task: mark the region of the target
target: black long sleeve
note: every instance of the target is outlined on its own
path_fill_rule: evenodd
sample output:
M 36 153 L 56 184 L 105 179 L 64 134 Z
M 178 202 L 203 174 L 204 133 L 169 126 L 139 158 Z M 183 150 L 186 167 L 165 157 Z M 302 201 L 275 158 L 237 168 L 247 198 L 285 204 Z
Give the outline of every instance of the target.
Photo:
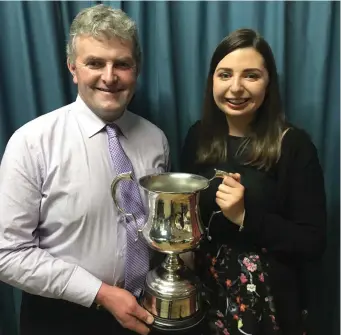
M 278 199 L 283 199 L 283 204 L 279 214 L 267 213 L 258 209 L 250 203 L 246 203 L 246 213 L 244 223 L 244 232 L 253 236 L 256 241 L 271 251 L 288 253 L 293 256 L 308 260 L 323 253 L 326 243 L 326 204 L 323 173 L 318 158 L 316 148 L 304 133 L 293 130 L 294 134 L 287 134 L 288 137 L 283 139 L 283 155 L 280 162 L 279 173 L 280 183 Z
M 277 195 L 278 203 L 274 212 L 269 212 L 259 207 L 251 201 L 245 200 L 246 215 L 244 221 L 244 230 L 239 234 L 245 234 L 257 245 L 271 251 L 301 260 L 308 260 L 322 254 L 326 244 L 326 204 L 323 173 L 318 159 L 317 150 L 305 132 L 294 128 L 289 131 L 284 137 L 282 145 L 282 155 L 278 163 L 278 180 Z M 189 129 L 182 151 L 180 161 L 181 171 L 200 174 L 201 168 L 195 161 L 195 155 L 198 138 L 198 122 Z

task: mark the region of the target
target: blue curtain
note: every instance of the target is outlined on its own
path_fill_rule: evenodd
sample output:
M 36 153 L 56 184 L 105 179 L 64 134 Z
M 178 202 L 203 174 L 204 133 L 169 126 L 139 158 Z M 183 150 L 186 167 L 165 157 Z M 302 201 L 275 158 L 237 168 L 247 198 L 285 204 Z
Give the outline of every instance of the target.
M 313 2 L 241 2 L 237 1 L 221 2 L 181 2 L 105 1 L 101 3 L 125 10 L 138 23 L 143 52 L 143 66 L 136 94 L 131 104 L 131 109 L 155 123 L 165 131 L 170 143 L 174 170 L 178 169 L 178 154 L 189 126 L 200 117 L 205 83 L 211 55 L 221 39 L 234 29 L 244 27 L 255 28 L 268 40 L 276 57 L 287 116 L 291 122 L 308 131 L 317 147 L 325 174 L 328 208 L 328 248 L 322 261 L 313 263 L 307 271 L 307 280 L 311 288 L 311 311 L 313 326 L 312 334 L 339 334 L 339 252 L 340 118 L 340 3 L 335 1 Z M 76 95 L 76 89 L 66 68 L 65 45 L 70 24 L 79 10 L 101 2 L 97 1 L 69 2 L 63 1 L 29 2 L 0 2 L 0 74 L 0 158 L 11 134 L 20 126 L 38 116 L 73 101 Z M 16 335 L 20 296 L 20 292 L 0 283 L 0 334 Z

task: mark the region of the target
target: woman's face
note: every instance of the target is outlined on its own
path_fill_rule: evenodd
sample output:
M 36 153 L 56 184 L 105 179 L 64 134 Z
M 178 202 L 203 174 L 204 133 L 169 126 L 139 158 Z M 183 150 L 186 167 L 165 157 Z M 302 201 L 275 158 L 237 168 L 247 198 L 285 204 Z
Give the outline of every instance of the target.
M 220 110 L 226 114 L 227 118 L 232 117 L 245 117 L 250 121 L 256 111 L 263 103 L 267 87 L 269 81 L 268 72 L 265 66 L 263 57 L 256 49 L 250 47 L 238 49 L 226 55 L 218 64 L 213 75 L 213 95 L 215 102 Z

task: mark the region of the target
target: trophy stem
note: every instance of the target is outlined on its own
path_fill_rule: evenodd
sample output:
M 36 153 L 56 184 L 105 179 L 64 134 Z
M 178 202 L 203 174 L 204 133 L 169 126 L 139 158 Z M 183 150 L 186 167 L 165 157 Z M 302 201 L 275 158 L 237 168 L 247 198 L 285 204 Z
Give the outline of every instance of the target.
M 165 259 L 162 263 L 161 266 L 168 272 L 173 272 L 179 270 L 183 267 L 184 262 L 181 259 L 178 254 L 168 254 Z

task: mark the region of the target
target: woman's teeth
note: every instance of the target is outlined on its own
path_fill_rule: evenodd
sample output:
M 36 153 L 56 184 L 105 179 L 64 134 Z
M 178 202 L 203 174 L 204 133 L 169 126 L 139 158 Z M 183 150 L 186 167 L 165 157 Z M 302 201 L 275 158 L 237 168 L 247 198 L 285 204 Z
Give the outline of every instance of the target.
M 245 98 L 243 99 L 227 99 L 225 100 L 231 104 L 238 105 L 240 105 L 246 103 L 249 99 L 250 98 Z

